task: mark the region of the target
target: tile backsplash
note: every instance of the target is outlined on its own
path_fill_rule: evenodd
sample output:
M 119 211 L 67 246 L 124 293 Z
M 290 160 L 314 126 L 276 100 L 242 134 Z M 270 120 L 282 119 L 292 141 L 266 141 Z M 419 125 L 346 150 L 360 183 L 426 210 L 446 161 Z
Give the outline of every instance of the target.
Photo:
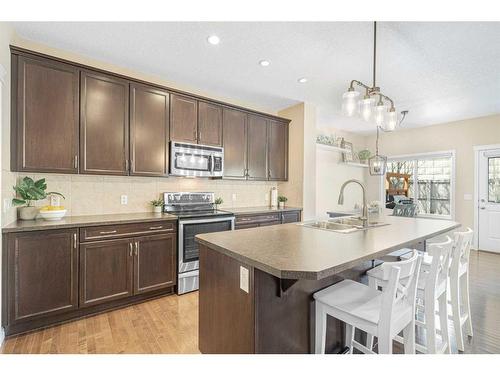
M 2 188 L 2 200 L 14 198 L 13 186 L 17 180 L 25 176 L 35 179 L 45 178 L 47 183 L 47 190 L 60 192 L 67 198 L 60 203 L 68 209 L 67 215 L 83 215 L 146 212 L 151 211 L 150 201 L 159 197 L 161 193 L 171 191 L 206 191 L 215 192 L 216 197 L 221 197 L 224 201 L 221 208 L 269 205 L 270 189 L 278 184 L 273 182 L 197 179 L 171 177 L 167 178 L 132 177 L 128 176 L 119 177 L 111 176 L 39 174 L 13 173 L 4 170 Z M 12 208 L 3 214 L 3 221 L 4 225 L 16 219 L 16 209 Z M 126 195 L 128 202 L 125 206 L 120 203 L 121 195 Z M 48 204 L 48 201 L 40 201 L 35 204 L 41 206 Z

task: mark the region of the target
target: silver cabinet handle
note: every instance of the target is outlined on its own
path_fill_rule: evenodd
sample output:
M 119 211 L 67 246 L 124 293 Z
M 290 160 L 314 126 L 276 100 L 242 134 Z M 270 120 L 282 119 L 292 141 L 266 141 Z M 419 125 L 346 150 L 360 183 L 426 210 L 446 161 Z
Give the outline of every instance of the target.
M 136 258 L 138 255 L 139 247 L 139 243 L 137 240 L 135 243 L 135 254 Z
M 77 169 L 78 167 L 78 155 L 75 155 L 74 158 L 74 168 Z
M 132 242 L 129 242 L 129 254 L 130 258 L 132 256 L 133 246 Z
M 164 227 L 162 226 L 153 226 L 148 229 L 152 230 L 156 230 L 161 229 Z
M 101 231 L 100 234 L 112 234 L 117 233 L 117 230 L 114 230 L 110 231 Z
M 76 231 L 73 235 L 73 248 L 76 249 L 77 247 L 77 236 Z

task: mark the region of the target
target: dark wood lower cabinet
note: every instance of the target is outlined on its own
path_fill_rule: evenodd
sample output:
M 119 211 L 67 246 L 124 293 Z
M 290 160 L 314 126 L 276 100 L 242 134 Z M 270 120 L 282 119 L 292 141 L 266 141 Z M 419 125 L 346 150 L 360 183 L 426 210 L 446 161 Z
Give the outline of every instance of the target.
M 285 211 L 272 213 L 252 214 L 244 214 L 236 215 L 235 220 L 235 229 L 244 229 L 251 228 L 274 225 L 290 223 L 297 222 L 301 221 L 301 210 L 295 210 L 293 211 Z
M 35 319 L 44 316 L 48 316 L 73 310 L 78 308 L 78 262 L 77 229 L 66 230 L 41 231 L 11 235 L 7 237 L 7 274 L 7 286 L 4 290 L 4 297 L 3 304 L 8 304 L 8 312 L 4 310 L 8 315 L 11 324 Z
M 134 240 L 135 251 L 134 264 L 134 294 L 140 294 L 155 290 L 164 289 L 173 286 L 176 281 L 176 234 L 166 234 L 164 235 L 157 235 L 138 238 Z
M 85 235 L 93 227 L 13 233 L 5 234 L 3 243 L 2 280 L 2 325 L 5 329 L 6 335 L 16 334 L 138 302 L 174 292 L 177 277 L 176 262 L 176 236 L 175 221 L 162 221 L 154 223 L 143 223 L 148 229 L 160 231 L 164 228 L 168 233 L 133 235 L 133 231 L 140 227 L 141 223 L 113 225 L 107 225 L 106 230 L 119 232 L 120 225 L 125 226 L 131 230 L 129 237 L 125 238 L 93 240 L 89 241 Z M 83 233 L 81 237 L 79 242 L 79 232 Z
M 132 287 L 133 255 L 133 245 L 131 239 L 119 239 L 82 244 L 80 247 L 80 306 L 83 307 L 102 303 L 132 295 L 133 291 Z

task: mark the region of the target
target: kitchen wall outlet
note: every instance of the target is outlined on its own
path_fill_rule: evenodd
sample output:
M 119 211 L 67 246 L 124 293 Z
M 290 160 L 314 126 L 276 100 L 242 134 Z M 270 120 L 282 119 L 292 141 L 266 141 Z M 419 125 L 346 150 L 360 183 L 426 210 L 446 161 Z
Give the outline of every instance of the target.
M 232 200 L 233 202 L 237 200 L 237 195 L 238 194 L 234 193 L 232 195 Z
M 120 200 L 121 204 L 123 205 L 127 205 L 128 203 L 128 196 L 126 195 L 121 195 Z
M 249 293 L 249 271 L 247 268 L 240 266 L 240 289 L 241 289 L 247 293 Z
M 3 212 L 5 213 L 9 211 L 12 207 L 12 203 L 11 199 L 4 199 L 3 204 Z
M 470 201 L 474 199 L 473 198 L 472 194 L 468 193 L 466 194 L 464 194 L 464 200 Z

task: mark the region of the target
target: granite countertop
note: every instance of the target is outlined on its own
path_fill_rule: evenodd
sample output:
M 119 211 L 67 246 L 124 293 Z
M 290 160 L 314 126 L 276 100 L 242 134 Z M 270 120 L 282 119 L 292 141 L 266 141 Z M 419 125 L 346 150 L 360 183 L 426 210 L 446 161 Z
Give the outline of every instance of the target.
M 47 221 L 42 219 L 22 221 L 24 220 L 18 220 L 2 228 L 2 233 L 20 232 L 41 230 L 58 229 L 93 226 L 98 225 L 103 225 L 120 224 L 140 222 L 153 222 L 169 220 L 177 220 L 176 216 L 168 214 L 142 213 L 130 213 L 126 214 L 95 215 L 77 216 L 69 216 L 57 221 Z
M 318 280 L 349 269 L 363 261 L 371 260 L 397 250 L 450 231 L 461 226 L 456 221 L 388 216 L 384 219 L 388 225 L 347 233 L 340 233 L 308 227 L 295 223 L 225 232 L 201 234 L 195 237 L 198 242 L 237 260 L 280 278 L 287 279 L 303 279 Z
M 254 207 L 247 207 L 233 208 L 229 208 L 225 211 L 233 212 L 235 215 L 250 214 L 259 214 L 264 213 L 262 214 L 278 212 L 295 211 L 302 211 L 302 208 L 285 206 L 285 208 L 281 208 L 265 206 L 258 206 Z

